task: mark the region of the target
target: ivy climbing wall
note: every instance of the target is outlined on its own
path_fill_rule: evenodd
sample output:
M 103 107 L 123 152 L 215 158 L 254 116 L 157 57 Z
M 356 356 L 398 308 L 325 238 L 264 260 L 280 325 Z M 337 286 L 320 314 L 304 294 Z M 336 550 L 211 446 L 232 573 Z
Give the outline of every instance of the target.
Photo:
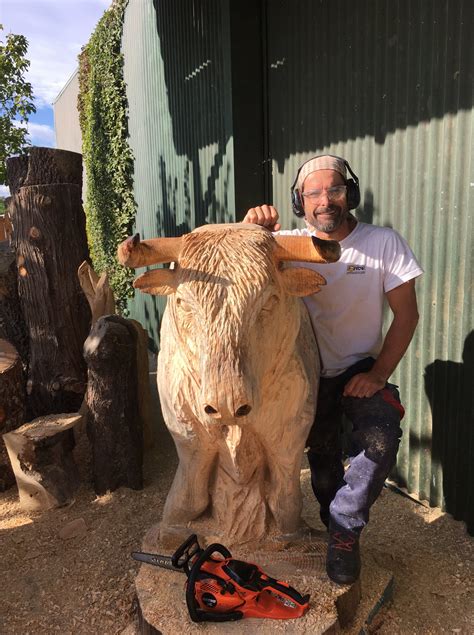
M 133 192 L 133 156 L 128 141 L 127 101 L 125 84 L 123 76 L 123 58 L 121 47 L 124 13 L 129 0 L 116 0 L 104 14 L 80 56 L 79 80 L 80 88 L 78 103 L 83 144 L 83 157 L 86 173 L 86 195 L 84 204 L 87 222 L 86 226 L 90 252 L 93 266 L 98 273 L 107 269 L 119 311 L 126 311 L 127 298 L 134 294 L 131 285 L 134 276 L 133 272 L 120 266 L 116 259 L 117 245 L 132 231 L 136 210 Z

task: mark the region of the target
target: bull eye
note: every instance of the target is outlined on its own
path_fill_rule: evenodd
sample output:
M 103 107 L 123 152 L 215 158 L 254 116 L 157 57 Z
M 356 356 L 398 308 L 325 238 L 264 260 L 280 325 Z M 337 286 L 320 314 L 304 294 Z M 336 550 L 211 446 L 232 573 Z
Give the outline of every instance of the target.
M 178 297 L 176 300 L 176 304 L 179 308 L 180 310 L 184 312 L 189 313 L 192 311 L 191 305 L 182 299 L 183 298 Z
M 278 304 L 279 298 L 277 295 L 273 294 L 266 301 L 262 308 L 262 313 L 265 314 L 271 312 L 276 306 Z

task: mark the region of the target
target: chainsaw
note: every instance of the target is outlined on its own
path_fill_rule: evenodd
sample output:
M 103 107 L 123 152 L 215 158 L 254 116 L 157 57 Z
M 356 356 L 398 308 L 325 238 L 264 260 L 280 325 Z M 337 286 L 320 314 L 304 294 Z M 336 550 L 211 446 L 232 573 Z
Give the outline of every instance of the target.
M 199 545 L 197 537 L 194 533 L 181 545 L 171 557 L 162 555 L 137 552 L 131 554 L 135 560 L 170 570 L 186 573 L 187 578 L 185 586 L 187 607 L 191 618 L 194 622 L 209 621 L 215 622 L 234 621 L 247 617 L 279 619 L 291 619 L 303 616 L 309 607 L 309 595 L 303 596 L 288 584 L 270 577 L 257 565 L 232 558 L 231 554 L 227 548 L 215 542 L 203 550 Z M 218 554 L 223 557 L 217 558 L 213 554 Z

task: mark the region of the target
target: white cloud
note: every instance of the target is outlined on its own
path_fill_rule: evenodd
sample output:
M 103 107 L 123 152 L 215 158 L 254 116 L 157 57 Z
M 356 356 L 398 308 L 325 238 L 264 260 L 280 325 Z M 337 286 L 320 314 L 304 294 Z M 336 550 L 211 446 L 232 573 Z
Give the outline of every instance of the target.
M 0 0 L 0 22 L 4 25 L 5 33 L 11 32 L 25 35 L 29 43 L 27 57 L 31 63 L 27 76 L 33 87 L 36 105 L 40 107 L 52 103 L 76 68 L 78 64 L 77 58 L 82 46 L 86 44 L 98 21 L 110 4 L 112 0 Z
M 0 197 L 4 197 L 2 198 L 9 197 L 10 195 L 10 191 L 7 185 L 0 185 Z
M 38 146 L 55 147 L 56 143 L 55 137 L 55 133 L 53 128 L 45 124 L 40 124 L 29 122 L 27 128 L 28 126 L 28 134 L 31 139 L 31 143 Z
M 47 147 L 55 147 L 56 143 L 54 129 L 46 124 L 42 124 L 31 122 L 31 121 L 26 124 L 15 121 L 14 124 L 17 127 L 27 127 L 29 139 L 32 145 Z

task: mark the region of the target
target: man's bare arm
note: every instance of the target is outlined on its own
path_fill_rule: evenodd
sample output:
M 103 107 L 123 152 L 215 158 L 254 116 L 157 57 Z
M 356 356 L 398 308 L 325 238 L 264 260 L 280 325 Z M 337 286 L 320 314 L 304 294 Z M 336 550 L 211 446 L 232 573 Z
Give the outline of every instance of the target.
M 371 371 L 356 375 L 345 385 L 344 396 L 361 397 L 370 397 L 385 386 L 386 382 L 395 369 L 405 353 L 412 338 L 419 319 L 415 288 L 415 280 L 413 279 L 397 287 L 386 294 L 387 299 L 394 316 L 390 327 L 385 337 L 382 349 Z

